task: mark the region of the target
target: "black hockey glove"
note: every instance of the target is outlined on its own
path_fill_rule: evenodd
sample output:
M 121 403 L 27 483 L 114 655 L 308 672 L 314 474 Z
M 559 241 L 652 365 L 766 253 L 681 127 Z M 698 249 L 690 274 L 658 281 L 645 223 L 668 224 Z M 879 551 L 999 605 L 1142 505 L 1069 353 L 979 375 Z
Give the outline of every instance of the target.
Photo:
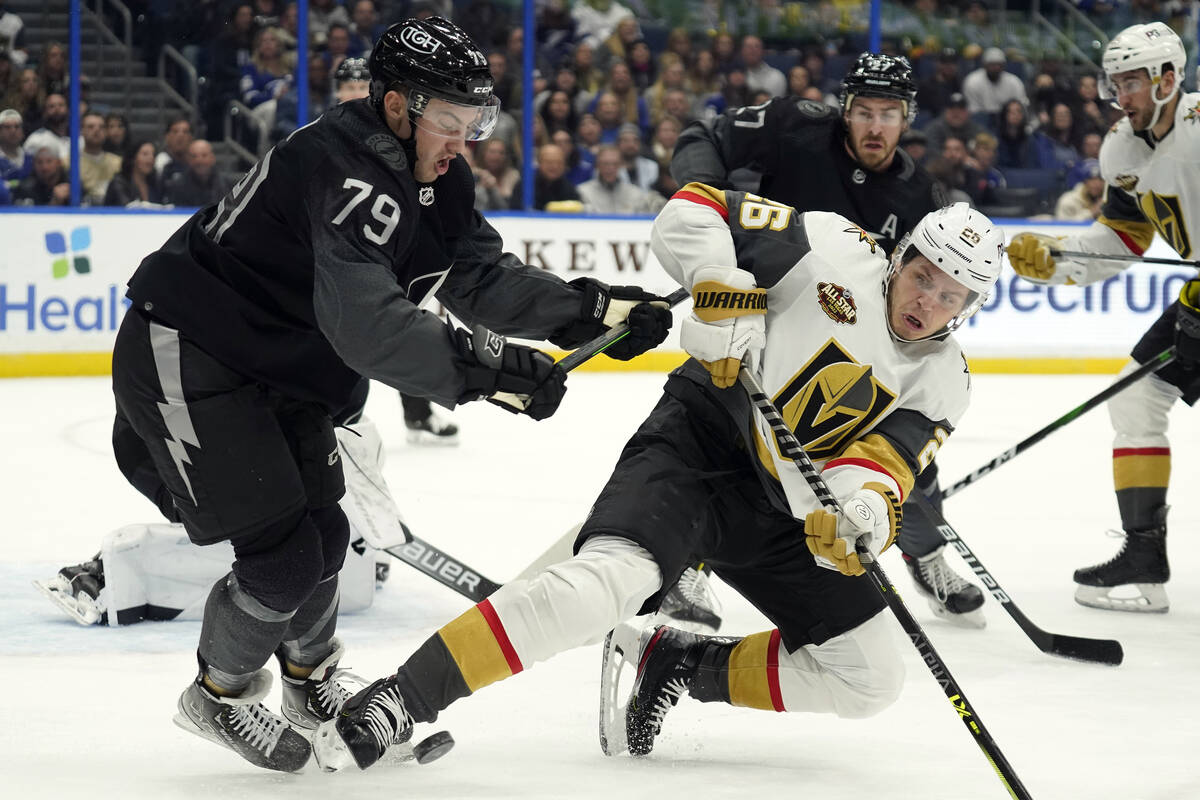
M 667 301 L 663 297 L 647 292 L 638 286 L 609 286 L 592 278 L 579 278 L 569 283 L 583 291 L 579 318 L 550 340 L 556 346 L 573 349 L 603 334 L 610 328 L 623 322 L 629 323 L 630 333 L 603 351 L 609 357 L 620 360 L 628 360 L 655 347 L 664 341 L 671 327 L 672 317 Z
M 485 399 L 513 413 L 524 413 L 536 420 L 548 418 L 556 411 L 566 390 L 566 374 L 547 354 L 530 347 L 509 343 L 503 337 L 480 326 L 476 326 L 473 333 L 461 328 L 455 332 L 456 342 L 464 358 L 468 361 L 465 390 L 459 402 Z
M 1189 364 L 1200 364 L 1200 279 L 1191 279 L 1185 283 L 1181 290 L 1176 318 L 1175 339 L 1176 354 L 1180 361 Z

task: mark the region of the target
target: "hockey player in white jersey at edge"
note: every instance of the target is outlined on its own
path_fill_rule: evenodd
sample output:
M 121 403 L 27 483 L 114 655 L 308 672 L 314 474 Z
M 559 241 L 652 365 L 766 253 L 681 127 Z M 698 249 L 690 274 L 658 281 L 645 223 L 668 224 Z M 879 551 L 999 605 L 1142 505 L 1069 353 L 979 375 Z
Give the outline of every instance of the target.
M 731 109 L 710 122 L 695 122 L 681 133 L 671 164 L 672 174 L 680 186 L 694 181 L 720 188 L 744 188 L 802 211 L 836 211 L 864 229 L 887 252 L 928 213 L 947 203 L 941 186 L 898 145 L 917 114 L 917 86 L 906 58 L 868 52 L 861 54 L 847 72 L 839 92 L 840 109 L 794 97 L 777 97 L 762 105 Z M 915 585 L 938 617 L 963 627 L 984 627 L 984 591 L 957 574 L 944 557 L 946 542 L 917 502 L 908 502 L 898 545 Z M 942 508 L 936 461 L 918 475 L 917 489 L 938 511 Z M 694 584 L 703 580 L 686 572 L 678 587 L 667 594 L 663 608 L 696 608 L 708 594 L 702 594 L 690 604 L 683 601 L 681 587 L 696 593 Z M 698 622 L 714 616 L 695 612 Z
M 1058 251 L 1141 256 L 1157 232 L 1184 259 L 1196 259 L 1193 222 L 1200 220 L 1200 93 L 1183 93 L 1187 57 L 1181 40 L 1166 24 L 1155 22 L 1127 27 L 1107 45 L 1102 62 L 1106 95 L 1126 115 L 1105 135 L 1100 154 L 1101 173 L 1107 184 L 1101 216 L 1079 234 L 1059 237 L 1024 232 L 1014 236 L 1007 250 L 1014 271 L 1033 282 L 1053 284 L 1088 284 L 1109 278 L 1129 266 L 1120 260 L 1055 257 Z M 1107 404 L 1114 433 L 1112 450 L 1113 480 L 1124 539 L 1118 554 L 1104 563 L 1075 570 L 1076 601 L 1090 607 L 1139 612 L 1167 612 L 1169 605 L 1165 587 L 1170 575 L 1166 549 L 1170 448 L 1167 436 L 1169 410 L 1178 398 L 1192 406 L 1200 396 L 1200 280 L 1186 281 L 1177 300 L 1167 307 L 1133 348 L 1123 376 L 1175 345 L 1176 360 L 1115 395 Z
M 555 412 L 565 392 L 565 372 L 540 350 L 505 342 L 503 334 L 574 348 L 626 320 L 633 332 L 606 353 L 627 359 L 662 342 L 671 322 L 666 302 L 635 287 L 609 287 L 586 278 L 569 284 L 502 251 L 498 233 L 473 208 L 473 180 L 461 150 L 493 129 L 498 109 L 485 56 L 459 27 L 436 17 L 399 23 L 386 30 L 370 54 L 371 96 L 339 104 L 271 149 L 220 203 L 201 209 L 136 269 L 127 292 L 132 304 L 118 332 L 113 357 L 114 443 L 136 439 L 148 452 L 190 539 L 198 546 L 228 540 L 234 552 L 233 569 L 214 584 L 204 608 L 196 676 L 179 697 L 176 724 L 265 768 L 293 772 L 310 760 L 311 744 L 302 732 L 331 717 L 351 692 L 339 681 L 338 578 L 349 540 L 348 520 L 338 504 L 345 482 L 330 414 L 347 407 L 364 376 L 449 407 L 484 398 L 506 410 L 542 420 Z M 264 707 L 273 674 L 264 665 L 276 657 L 283 681 L 283 717 Z M 432 295 L 473 330 L 457 329 L 419 308 Z M 119 465 L 144 464 L 115 448 Z M 135 487 L 148 485 L 130 472 Z
M 673 196 L 652 226 L 651 248 L 668 273 L 693 294 L 694 307 L 681 328 L 681 344 L 692 357 L 668 377 L 661 399 L 628 443 L 578 535 L 575 556 L 526 579 L 512 581 L 429 637 L 396 671 L 355 695 L 313 737 L 315 759 L 325 770 L 372 766 L 394 742 L 411 738 L 414 724 L 431 722 L 450 704 L 566 649 L 606 639 L 605 674 L 620 660 L 637 666 L 630 697 L 601 691 L 605 752 L 650 753 L 667 714 L 681 695 L 756 709 L 870 717 L 895 702 L 903 684 L 904 662 L 880 592 L 862 576 L 855 541 L 877 555 L 895 540 L 916 474 L 934 458 L 968 405 L 971 379 L 963 353 L 951 334 L 983 304 L 1001 270 L 1004 238 L 989 219 L 961 203 L 925 215 L 888 260 L 871 235 L 842 216 L 827 212 L 800 212 L 756 195 L 692 183 Z M 773 628 L 743 637 L 713 637 L 666 626 L 641 630 L 622 622 L 657 608 L 661 593 L 698 558 L 765 615 Z M 751 369 L 813 458 L 847 515 L 838 518 L 823 510 L 793 462 L 779 454 L 767 423 L 756 415 L 736 377 L 740 369 Z

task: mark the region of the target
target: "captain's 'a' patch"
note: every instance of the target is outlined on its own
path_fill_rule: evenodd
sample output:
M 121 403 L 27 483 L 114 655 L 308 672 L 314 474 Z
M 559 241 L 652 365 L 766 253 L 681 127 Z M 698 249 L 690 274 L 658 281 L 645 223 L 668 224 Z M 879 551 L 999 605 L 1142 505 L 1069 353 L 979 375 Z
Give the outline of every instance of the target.
M 821 460 L 834 457 L 854 441 L 887 410 L 898 397 L 873 375 L 871 366 L 857 363 L 832 337 L 795 376 L 787 382 L 774 399 L 786 423 L 793 431 L 813 460 Z

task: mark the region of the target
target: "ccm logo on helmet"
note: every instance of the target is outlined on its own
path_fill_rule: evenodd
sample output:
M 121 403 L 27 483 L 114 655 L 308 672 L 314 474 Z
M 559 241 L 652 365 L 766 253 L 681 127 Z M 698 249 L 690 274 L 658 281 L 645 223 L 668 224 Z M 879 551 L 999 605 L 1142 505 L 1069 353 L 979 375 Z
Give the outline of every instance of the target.
M 428 55 L 436 52 L 441 45 L 439 41 L 426 32 L 414 27 L 407 27 L 400 32 L 399 38 L 404 45 L 417 52 Z

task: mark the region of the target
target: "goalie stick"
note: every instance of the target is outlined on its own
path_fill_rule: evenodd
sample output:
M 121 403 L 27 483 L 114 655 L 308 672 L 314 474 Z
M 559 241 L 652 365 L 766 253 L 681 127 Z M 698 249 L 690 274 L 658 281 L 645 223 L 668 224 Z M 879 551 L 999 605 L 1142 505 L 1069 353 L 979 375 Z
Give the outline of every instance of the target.
M 1041 629 L 1026 617 L 952 527 L 919 490 L 912 493 L 917 503 L 930 518 L 941 535 L 959 554 L 991 594 L 1002 606 L 1039 650 L 1048 654 L 1081 661 L 1116 666 L 1123 662 L 1123 648 L 1117 640 L 1096 639 L 1051 633 Z
M 868 576 L 904 630 L 964 724 L 973 735 L 977 744 L 1011 796 L 1017 800 L 1033 800 L 988 731 L 929 639 L 903 602 L 878 563 L 865 548 L 859 548 L 859 556 Z M 767 422 L 782 453 L 794 462 L 825 510 L 841 516 L 842 510 L 813 463 L 749 369 L 742 366 L 738 378 L 754 406 Z
M 1156 356 L 1131 373 L 1116 381 L 1104 390 L 999 455 L 989 462 L 942 491 L 943 498 L 947 498 L 986 475 L 1000 466 L 1039 442 L 1047 436 L 1105 401 L 1151 373 L 1160 369 L 1175 360 L 1175 348 L 1171 347 Z
M 476 603 L 483 601 L 501 585 L 416 535 L 401 521 L 406 540 L 404 544 L 382 549 L 388 553 Z M 603 351 L 630 333 L 627 323 L 620 323 L 599 336 L 585 343 L 562 359 L 558 363 L 565 372 L 569 372 Z M 570 531 L 550 548 L 547 553 L 562 553 L 562 542 L 566 541 L 568 558 L 570 551 L 569 546 L 577 532 L 577 528 Z M 688 290 L 680 288 L 664 298 L 673 307 L 691 296 Z M 536 571 L 534 567 L 547 565 L 544 555 L 522 571 L 518 577 L 526 577 Z

